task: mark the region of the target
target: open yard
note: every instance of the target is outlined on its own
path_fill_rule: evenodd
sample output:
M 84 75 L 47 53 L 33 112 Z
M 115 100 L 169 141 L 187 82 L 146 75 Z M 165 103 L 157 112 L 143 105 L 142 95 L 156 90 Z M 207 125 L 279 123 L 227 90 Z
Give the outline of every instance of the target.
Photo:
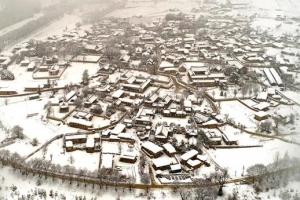
M 27 162 L 35 158 L 39 158 L 51 161 L 52 163 L 59 164 L 62 166 L 67 165 L 73 166 L 77 169 L 84 168 L 90 170 L 88 171 L 93 171 L 98 169 L 99 163 L 100 153 L 88 153 L 85 151 L 81 151 L 79 150 L 71 152 L 64 152 L 63 148 L 62 147 L 63 143 L 63 139 L 59 139 L 51 143 L 47 146 L 46 151 L 42 150 L 38 152 L 28 159 Z M 52 156 L 52 161 L 51 159 Z M 73 157 L 72 159 L 70 158 Z
M 221 107 L 220 111 L 222 115 L 228 114 L 228 118 L 232 118 L 234 120 L 235 124 L 240 124 L 245 126 L 247 130 L 249 130 L 254 131 L 256 128 L 255 120 L 254 119 L 253 120 L 255 111 L 252 110 L 248 108 L 244 105 L 237 101 L 231 101 L 227 102 L 221 102 Z
M 213 159 L 220 165 L 229 169 L 230 176 L 233 178 L 237 177 L 241 177 L 243 166 L 246 170 L 246 168 L 257 163 L 261 163 L 266 165 L 273 162 L 274 156 L 278 151 L 282 157 L 286 151 L 291 157 L 296 156 L 294 157 L 299 157 L 298 150 L 299 152 L 299 147 L 279 140 L 271 140 L 269 141 L 260 142 L 263 144 L 263 147 L 248 148 L 236 149 L 226 149 L 208 150 Z

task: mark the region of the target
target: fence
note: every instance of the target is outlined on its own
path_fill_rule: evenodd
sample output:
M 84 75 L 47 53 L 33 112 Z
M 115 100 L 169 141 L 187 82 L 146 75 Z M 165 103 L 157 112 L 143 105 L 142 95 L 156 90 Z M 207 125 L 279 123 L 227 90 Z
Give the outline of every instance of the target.
M 46 79 L 56 79 L 60 78 L 68 67 L 67 66 L 62 70 L 63 71 L 58 74 L 60 75 L 49 76 L 39 77 L 33 76 L 37 73 L 39 72 L 37 71 L 32 74 L 32 78 L 35 80 Z
M 30 154 L 24 159 L 26 160 L 27 159 L 42 149 L 48 145 L 52 142 L 63 137 L 63 134 L 59 135 L 58 135 L 53 138 L 52 139 L 48 141 L 36 150 Z
M 52 171 L 46 170 L 41 169 L 31 168 L 27 166 L 23 163 L 18 163 L 11 161 L 7 159 L 0 158 L 0 161 L 5 165 L 14 167 L 15 169 L 19 169 L 31 173 L 38 174 L 42 176 L 46 176 L 69 181 L 75 181 L 87 184 L 112 186 L 116 187 L 127 188 L 131 188 L 147 190 L 147 192 L 149 188 L 155 189 L 159 189 L 166 188 L 175 189 L 179 186 L 175 184 L 156 184 L 152 182 L 150 185 L 134 183 L 130 182 L 121 182 L 105 180 L 96 177 L 88 176 L 81 176 L 77 174 L 65 174 L 61 172 Z M 227 183 L 233 183 L 238 182 L 242 180 L 253 180 L 253 178 L 261 177 L 281 173 L 285 171 L 290 171 L 299 170 L 299 166 L 297 165 L 291 167 L 278 170 L 273 172 L 269 172 L 255 176 L 252 176 L 234 179 L 228 180 Z M 189 183 L 180 185 L 180 187 L 189 188 L 195 188 L 211 186 L 217 185 L 217 183 L 208 182 L 201 184 Z

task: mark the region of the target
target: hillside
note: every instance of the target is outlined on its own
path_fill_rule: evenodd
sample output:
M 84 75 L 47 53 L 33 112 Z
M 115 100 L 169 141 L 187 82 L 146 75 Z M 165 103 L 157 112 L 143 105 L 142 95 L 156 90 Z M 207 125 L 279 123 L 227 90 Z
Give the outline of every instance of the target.
M 41 8 L 41 5 L 40 0 L 27 0 L 25 4 L 24 1 L 20 0 L 4 0 L 0 3 L 2 3 L 2 9 L 0 12 L 0 29 L 2 29 L 13 24 L 28 18 L 32 17 L 36 13 L 40 12 Z

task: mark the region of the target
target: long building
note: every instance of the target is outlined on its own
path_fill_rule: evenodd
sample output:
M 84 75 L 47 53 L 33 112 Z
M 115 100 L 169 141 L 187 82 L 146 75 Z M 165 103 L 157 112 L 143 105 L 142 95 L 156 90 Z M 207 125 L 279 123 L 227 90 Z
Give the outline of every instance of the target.
M 265 68 L 263 69 L 265 74 L 267 77 L 270 84 L 274 86 L 276 85 L 276 82 L 269 69 L 267 68 Z
M 271 68 L 270 71 L 274 78 L 278 86 L 282 86 L 283 85 L 282 80 L 277 72 L 274 68 Z

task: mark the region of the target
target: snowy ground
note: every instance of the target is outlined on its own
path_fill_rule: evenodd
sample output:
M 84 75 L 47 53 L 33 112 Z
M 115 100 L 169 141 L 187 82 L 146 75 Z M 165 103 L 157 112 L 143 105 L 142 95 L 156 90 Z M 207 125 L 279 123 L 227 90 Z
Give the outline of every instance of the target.
M 230 177 L 234 178 L 241 177 L 243 166 L 246 170 L 246 168 L 257 163 L 261 163 L 266 165 L 272 162 L 276 152 L 279 152 L 282 157 L 285 152 L 288 152 L 291 157 L 300 157 L 299 152 L 300 148 L 299 146 L 290 144 L 279 140 L 275 140 L 263 141 L 261 139 L 260 143 L 264 147 L 247 148 L 235 149 L 225 149 L 209 150 L 209 152 L 212 157 L 220 166 L 229 168 Z
M 59 139 L 51 143 L 47 146 L 47 150 L 45 154 L 45 156 L 43 150 L 40 151 L 35 154 L 26 161 L 29 161 L 35 158 L 39 158 L 44 159 L 48 161 L 49 160 L 50 161 L 52 155 L 52 163 L 59 164 L 62 166 L 67 165 L 73 166 L 77 169 L 88 169 L 89 171 L 93 171 L 98 169 L 99 163 L 99 159 L 100 153 L 88 153 L 84 151 L 76 150 L 78 151 L 68 152 L 63 153 L 63 149 L 62 147 L 63 143 L 63 139 Z M 73 156 L 73 161 L 69 158 Z
M 240 124 L 245 126 L 247 130 L 255 130 L 256 128 L 256 121 L 252 118 L 254 118 L 255 111 L 252 110 L 248 108 L 244 105 L 237 101 L 230 101 L 226 102 L 221 102 L 221 106 L 220 113 L 224 115 L 227 114 L 230 116 L 227 118 L 232 118 L 235 122 L 236 124 Z
M 281 91 L 281 93 L 285 95 L 287 97 L 296 102 L 300 104 L 300 93 L 298 92 L 287 90 L 285 91 Z
M 133 190 L 130 192 L 126 188 L 124 192 L 120 188 L 116 191 L 112 188 L 105 189 L 104 186 L 101 190 L 97 185 L 93 190 L 92 185 L 87 185 L 86 189 L 82 183 L 78 188 L 76 182 L 72 183 L 72 185 L 69 185 L 69 181 L 64 182 L 63 184 L 61 180 L 54 180 L 53 182 L 51 178 L 46 179 L 41 178 L 41 186 L 37 186 L 38 176 L 33 177 L 30 175 L 27 177 L 21 176 L 19 172 L 14 171 L 10 168 L 6 167 L 2 168 L 1 166 L 0 171 L 0 177 L 5 176 L 5 179 L 0 179 L 1 186 L 0 195 L 0 200 L 3 196 L 5 199 L 18 200 L 18 193 L 20 197 L 23 195 L 32 194 L 35 189 L 46 189 L 47 194 L 49 195 L 50 190 L 57 191 L 59 196 L 63 194 L 67 197 L 67 200 L 75 199 L 76 196 L 84 196 L 88 199 L 94 198 L 106 200 L 107 199 L 116 199 L 119 195 L 122 200 L 129 200 L 133 199 L 144 200 L 148 199 L 147 196 L 140 196 L 140 194 L 145 194 L 145 191 L 141 190 Z M 179 200 L 180 198 L 178 194 L 175 194 L 170 190 L 156 190 L 149 192 L 158 199 L 170 199 Z M 17 186 L 17 192 L 14 192 L 9 188 L 13 185 Z M 34 200 L 40 199 L 37 195 Z M 48 200 L 53 198 L 47 197 Z M 162 191 L 165 192 L 163 196 Z M 167 196 L 167 198 L 164 197 Z
M 220 129 L 223 133 L 227 134 L 227 133 L 231 134 L 235 134 L 234 135 L 238 141 L 238 145 L 244 146 L 251 145 L 261 145 L 264 141 L 264 139 L 262 138 L 255 137 L 251 135 L 241 132 L 240 130 L 228 125 L 226 125 L 220 128 Z
M 182 0 L 169 0 L 165 1 L 162 1 L 155 4 L 151 1 L 147 2 L 142 2 L 134 3 L 129 1 L 126 5 L 124 9 L 117 10 L 107 15 L 108 16 L 120 17 L 124 17 L 141 16 L 139 15 L 150 17 L 159 17 L 163 18 L 165 14 L 167 14 L 169 9 L 173 9 L 175 8 L 179 9 L 179 11 L 186 13 L 190 12 L 193 7 L 197 6 L 197 2 L 190 1 L 187 5 L 186 1 Z
M 277 13 L 273 11 L 283 12 L 288 16 L 299 16 L 300 2 L 296 0 L 263 0 L 265 1 L 257 0 L 254 0 L 250 1 L 253 6 L 258 8 L 265 12 L 266 12 L 267 15 L 273 15 Z

